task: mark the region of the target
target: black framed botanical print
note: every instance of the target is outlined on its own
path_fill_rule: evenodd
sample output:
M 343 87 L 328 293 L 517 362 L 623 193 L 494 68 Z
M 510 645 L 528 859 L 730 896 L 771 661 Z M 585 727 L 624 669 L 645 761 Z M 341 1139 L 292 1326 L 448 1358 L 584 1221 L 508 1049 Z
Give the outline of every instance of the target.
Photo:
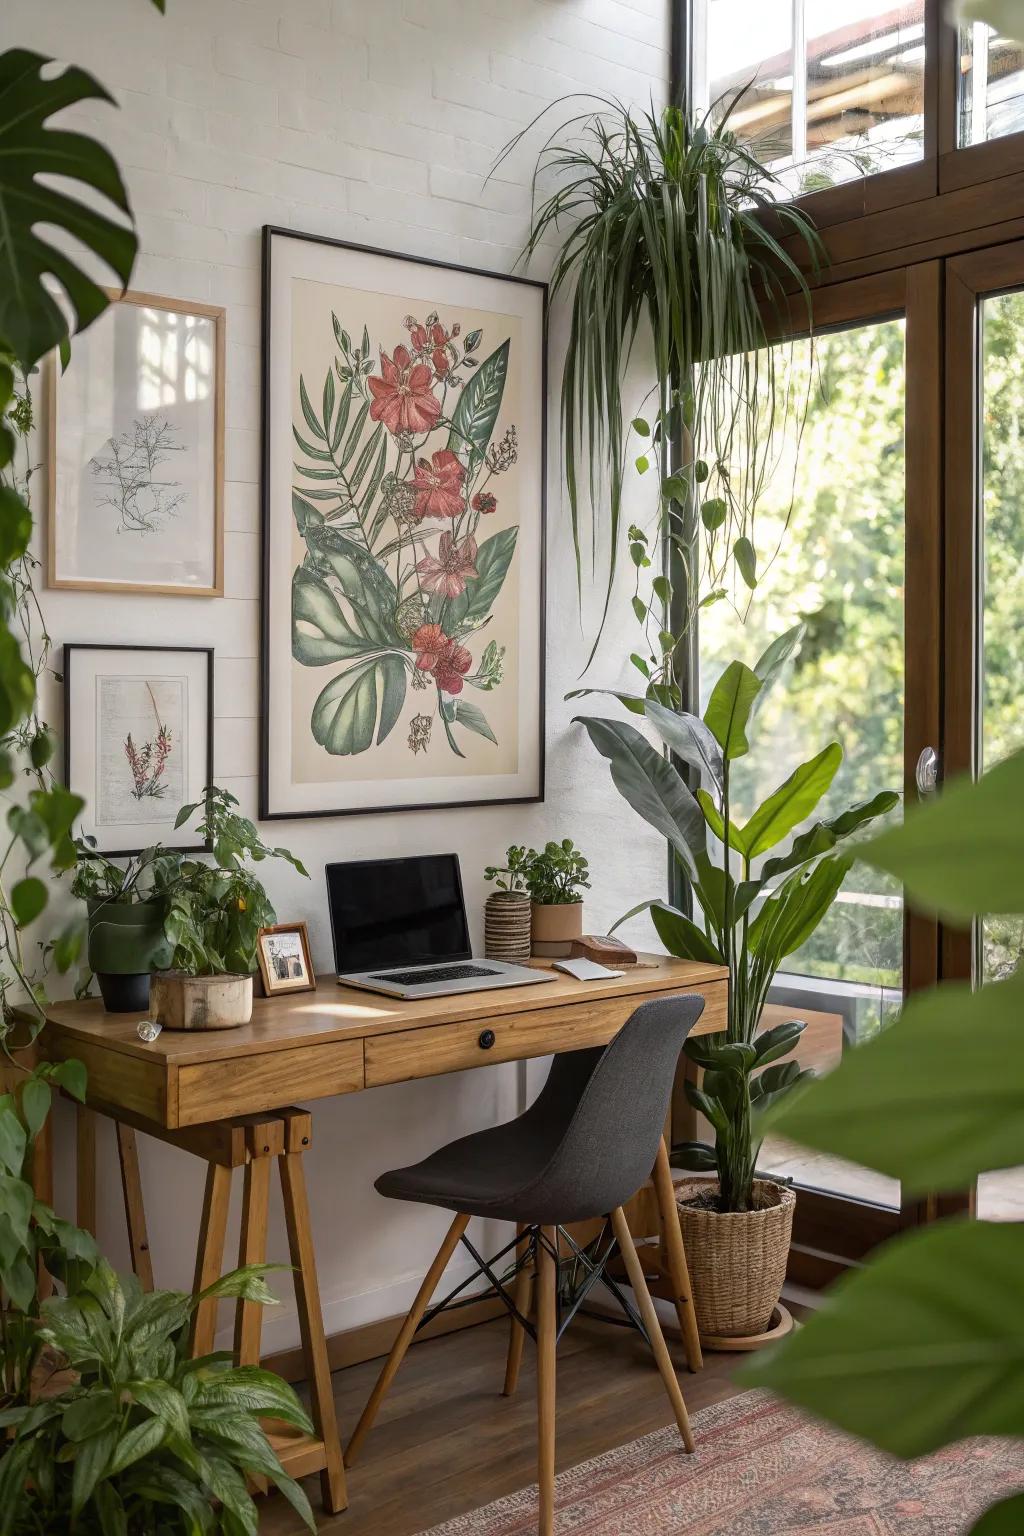
M 261 816 L 311 816 L 534 800 L 543 794 L 543 697 L 546 285 L 265 227 L 263 233 L 263 576 Z
M 95 839 L 98 852 L 110 855 L 135 853 L 158 842 L 168 847 L 199 852 L 193 823 L 177 830 L 174 823 L 182 804 L 202 801 L 203 790 L 213 779 L 213 650 L 206 648 L 173 648 L 121 645 L 66 644 L 63 648 L 65 785 L 86 800 L 80 823 L 81 834 Z

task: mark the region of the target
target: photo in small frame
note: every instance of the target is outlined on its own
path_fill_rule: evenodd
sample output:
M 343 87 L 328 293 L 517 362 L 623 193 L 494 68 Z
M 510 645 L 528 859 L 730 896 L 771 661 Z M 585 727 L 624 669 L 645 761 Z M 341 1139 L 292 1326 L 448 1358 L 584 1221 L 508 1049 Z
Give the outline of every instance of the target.
M 314 989 L 316 985 L 309 944 L 307 925 L 302 922 L 275 925 L 261 930 L 258 938 L 257 953 L 264 994 L 269 997 L 280 994 Z
M 179 829 L 174 824 L 181 805 L 200 801 L 213 776 L 213 652 L 210 648 L 68 644 L 63 649 L 66 786 L 86 800 L 80 821 L 81 836 L 94 838 L 97 851 L 109 856 L 135 853 L 156 843 L 182 851 L 202 851 L 192 822 Z

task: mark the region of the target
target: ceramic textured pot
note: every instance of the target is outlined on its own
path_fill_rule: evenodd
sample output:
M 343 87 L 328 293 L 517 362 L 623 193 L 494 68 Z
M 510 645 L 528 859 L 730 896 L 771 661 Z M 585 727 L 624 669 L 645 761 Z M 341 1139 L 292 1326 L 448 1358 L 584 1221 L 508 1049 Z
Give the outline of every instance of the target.
M 583 936 L 583 903 L 542 904 L 534 902 L 532 906 L 532 946 L 534 955 L 551 958 L 564 958 L 570 955 L 573 940 Z
M 234 1028 L 250 1022 L 253 1003 L 253 977 L 225 974 L 217 975 L 189 976 L 179 972 L 166 971 L 152 976 L 150 990 L 150 1013 L 153 1019 L 167 1029 L 193 1031 Z
M 791 1187 L 760 1179 L 754 1181 L 753 1192 L 759 1207 L 748 1212 L 721 1212 L 699 1202 L 700 1194 L 717 1189 L 717 1181 L 695 1178 L 676 1183 L 676 1197 L 691 1281 L 698 1329 L 702 1335 L 745 1339 L 767 1332 L 784 1284 L 791 1239 L 796 1196 Z
M 513 963 L 523 963 L 531 958 L 531 902 L 528 895 L 508 892 L 496 892 L 489 896 L 485 905 L 485 954 L 488 959 Z
M 145 1011 L 149 1004 L 150 972 L 170 963 L 171 948 L 164 934 L 162 904 L 158 902 L 118 902 L 105 898 L 96 898 L 88 902 L 88 962 L 97 979 L 106 1010 L 110 1012 Z

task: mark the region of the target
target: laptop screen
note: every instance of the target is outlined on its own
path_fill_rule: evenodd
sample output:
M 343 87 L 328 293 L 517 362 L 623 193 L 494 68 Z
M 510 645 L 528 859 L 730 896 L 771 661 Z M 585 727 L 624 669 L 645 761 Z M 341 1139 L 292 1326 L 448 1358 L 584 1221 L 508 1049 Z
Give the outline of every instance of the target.
M 452 854 L 329 864 L 325 867 L 336 965 L 339 974 L 413 964 L 470 959 L 471 953 L 458 858 Z

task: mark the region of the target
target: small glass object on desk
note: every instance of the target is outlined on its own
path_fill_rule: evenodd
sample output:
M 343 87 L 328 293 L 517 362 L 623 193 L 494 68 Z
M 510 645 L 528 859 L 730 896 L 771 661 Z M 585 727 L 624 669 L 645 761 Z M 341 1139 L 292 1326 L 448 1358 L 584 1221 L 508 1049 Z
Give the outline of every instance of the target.
M 153 1019 L 144 1019 L 137 1024 L 136 1031 L 141 1040 L 147 1043 L 154 1042 L 162 1031 L 162 1025 Z

